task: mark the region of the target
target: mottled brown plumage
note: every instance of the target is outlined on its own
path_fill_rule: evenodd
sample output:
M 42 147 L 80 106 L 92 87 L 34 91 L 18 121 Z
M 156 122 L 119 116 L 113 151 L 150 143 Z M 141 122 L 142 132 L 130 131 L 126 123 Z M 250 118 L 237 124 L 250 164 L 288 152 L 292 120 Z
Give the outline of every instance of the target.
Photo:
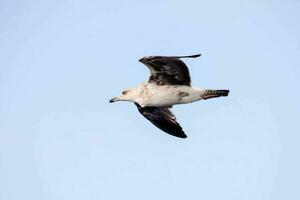
M 184 56 L 153 56 L 145 57 L 139 60 L 141 62 L 147 66 L 150 70 L 151 74 L 148 82 L 150 83 L 154 83 L 158 85 L 183 85 L 190 86 L 191 84 L 191 80 L 188 68 L 187 67 L 184 62 L 181 61 L 180 58 L 193 58 L 198 57 L 202 54 L 196 54 L 198 55 Z

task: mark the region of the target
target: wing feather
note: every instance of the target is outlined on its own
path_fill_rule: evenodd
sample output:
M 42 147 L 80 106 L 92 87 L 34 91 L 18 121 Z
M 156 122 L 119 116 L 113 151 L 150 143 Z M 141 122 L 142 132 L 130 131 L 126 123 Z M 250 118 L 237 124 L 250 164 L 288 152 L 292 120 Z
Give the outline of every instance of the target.
M 183 56 L 153 56 L 145 57 L 139 60 L 139 61 L 147 66 L 150 70 L 151 74 L 149 79 L 148 82 L 157 84 L 158 85 L 185 85 L 190 86 L 191 84 L 191 80 L 188 68 L 184 62 L 179 59 L 182 58 L 193 58 L 198 57 L 202 54 L 195 54 L 197 55 Z
M 176 120 L 176 118 L 172 112 L 166 107 L 141 107 L 139 104 L 135 103 L 140 113 L 153 124 L 158 128 L 167 133 L 174 136 L 182 138 L 186 138 L 187 137 L 179 123 Z

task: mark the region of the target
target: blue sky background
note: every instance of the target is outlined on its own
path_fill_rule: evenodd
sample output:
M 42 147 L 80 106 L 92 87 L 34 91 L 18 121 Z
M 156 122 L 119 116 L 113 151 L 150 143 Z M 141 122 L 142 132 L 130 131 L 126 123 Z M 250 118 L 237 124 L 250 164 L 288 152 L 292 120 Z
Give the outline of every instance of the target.
M 300 199 L 299 191 L 300 177 L 299 147 L 300 131 L 299 119 L 300 109 L 299 70 L 300 62 L 300 1 L 293 0 L 281 1 L 254 0 L 202 1 L 133 1 L 78 1 L 64 0 L 42 1 L 34 0 L 18 1 L 0 0 L 0 200 L 28 199 L 33 200 L 50 200 L 149 199 L 262 200 Z M 202 53 L 200 58 L 186 60 L 191 72 L 193 85 L 205 88 L 223 88 L 232 90 L 229 97 L 174 107 L 173 111 L 189 136 L 186 140 L 171 137 L 157 129 L 140 115 L 133 104 L 125 103 L 108 104 L 108 100 L 125 89 L 137 85 L 148 78 L 148 69 L 138 62 L 139 58 L 148 55 L 186 55 Z

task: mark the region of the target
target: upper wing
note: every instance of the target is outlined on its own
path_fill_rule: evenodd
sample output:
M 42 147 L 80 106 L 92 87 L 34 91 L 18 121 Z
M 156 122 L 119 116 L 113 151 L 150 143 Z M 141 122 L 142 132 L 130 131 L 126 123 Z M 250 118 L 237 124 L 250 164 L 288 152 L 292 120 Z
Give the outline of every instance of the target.
M 140 113 L 157 127 L 167 133 L 174 136 L 182 138 L 186 138 L 187 137 L 182 129 L 182 128 L 178 122 L 177 122 L 175 117 L 171 111 L 166 107 L 141 107 L 139 104 L 135 103 Z
M 193 58 L 198 57 L 202 54 L 196 54 L 198 55 L 182 56 L 153 56 L 141 58 L 139 61 L 146 65 L 150 70 L 151 74 L 148 82 L 152 82 L 158 85 L 185 85 L 190 86 L 191 80 L 188 69 L 184 62 L 179 59 L 182 58 Z

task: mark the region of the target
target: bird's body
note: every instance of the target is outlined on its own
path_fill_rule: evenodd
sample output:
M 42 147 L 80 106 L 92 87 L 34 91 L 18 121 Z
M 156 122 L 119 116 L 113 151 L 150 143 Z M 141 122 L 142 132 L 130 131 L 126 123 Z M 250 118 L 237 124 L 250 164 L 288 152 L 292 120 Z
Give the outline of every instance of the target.
M 204 99 L 208 99 L 223 96 L 227 96 L 230 90 L 216 90 L 195 88 L 191 86 L 191 80 L 187 66 L 179 58 L 192 58 L 199 57 L 200 53 L 196 55 L 186 56 L 155 56 L 145 57 L 139 60 L 150 69 L 151 74 L 148 81 L 135 87 L 122 92 L 121 96 L 112 98 L 109 102 L 122 101 L 129 101 L 134 103 L 137 107 L 139 112 L 147 119 L 152 122 L 155 126 L 169 134 L 178 137 L 183 138 L 187 137 L 170 109 L 173 105 L 190 103 Z
M 129 88 L 130 94 L 128 94 L 132 97 L 132 101 L 137 103 L 143 107 L 147 106 L 160 107 L 170 107 L 177 104 L 182 104 L 191 103 L 203 99 L 202 96 L 205 90 L 195 88 L 187 86 L 181 85 L 158 85 L 151 83 L 143 83 L 134 88 L 130 89 Z

